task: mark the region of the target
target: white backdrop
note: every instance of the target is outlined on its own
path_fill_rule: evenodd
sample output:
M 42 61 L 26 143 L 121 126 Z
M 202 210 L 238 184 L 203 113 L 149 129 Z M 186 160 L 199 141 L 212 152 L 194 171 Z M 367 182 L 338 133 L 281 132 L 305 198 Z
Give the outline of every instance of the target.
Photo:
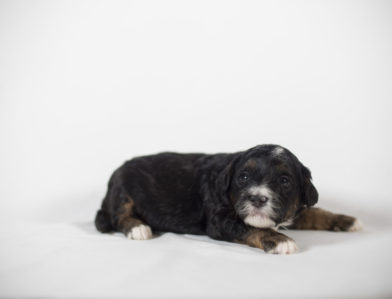
M 6 220 L 15 221 L 24 220 L 57 222 L 78 221 L 91 222 L 103 196 L 110 173 L 125 160 L 134 156 L 168 150 L 186 152 L 222 152 L 243 150 L 260 143 L 278 143 L 290 149 L 311 169 L 320 194 L 320 206 L 340 208 L 344 212 L 360 215 L 364 221 L 390 225 L 392 150 L 392 1 L 0 1 L 0 215 L 5 224 L 2 230 L 13 231 Z M 7 252 L 3 251 L 0 259 L 7 260 Z

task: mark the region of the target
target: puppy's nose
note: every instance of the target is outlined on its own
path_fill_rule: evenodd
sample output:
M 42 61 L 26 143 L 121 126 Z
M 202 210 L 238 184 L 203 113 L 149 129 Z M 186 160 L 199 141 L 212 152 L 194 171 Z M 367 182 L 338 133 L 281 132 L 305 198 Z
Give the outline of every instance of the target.
M 249 196 L 249 200 L 251 201 L 254 206 L 259 207 L 261 207 L 270 199 L 266 196 Z
M 266 196 L 261 196 L 259 197 L 261 202 L 264 203 L 265 203 L 270 199 Z

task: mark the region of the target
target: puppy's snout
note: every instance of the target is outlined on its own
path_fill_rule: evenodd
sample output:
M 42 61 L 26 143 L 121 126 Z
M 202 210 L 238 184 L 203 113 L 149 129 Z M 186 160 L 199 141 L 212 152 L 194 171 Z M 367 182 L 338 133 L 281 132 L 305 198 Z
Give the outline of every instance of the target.
M 256 207 L 261 207 L 267 203 L 269 199 L 269 197 L 265 196 L 260 196 L 250 195 L 248 198 L 248 200 L 252 202 L 252 204 Z

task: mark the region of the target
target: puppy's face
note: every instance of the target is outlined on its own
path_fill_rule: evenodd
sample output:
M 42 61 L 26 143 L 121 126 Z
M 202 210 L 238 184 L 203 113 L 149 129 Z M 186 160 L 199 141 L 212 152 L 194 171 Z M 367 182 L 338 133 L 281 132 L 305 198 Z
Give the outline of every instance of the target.
M 309 206 L 314 205 L 317 201 L 318 194 L 311 182 L 311 178 L 309 170 L 301 164 L 293 154 L 283 147 L 272 145 L 263 145 L 249 150 L 241 154 L 239 159 L 232 170 L 229 191 L 229 197 L 233 205 L 236 212 L 246 224 L 255 227 L 263 228 L 272 227 L 286 226 L 290 225 L 297 211 L 304 206 Z

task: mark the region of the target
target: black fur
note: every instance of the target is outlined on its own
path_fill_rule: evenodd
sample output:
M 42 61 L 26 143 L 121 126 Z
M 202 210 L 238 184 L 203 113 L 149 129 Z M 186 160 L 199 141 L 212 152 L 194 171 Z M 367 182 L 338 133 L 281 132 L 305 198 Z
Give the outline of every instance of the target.
M 266 183 L 274 193 L 274 198 L 270 198 L 276 205 L 272 219 L 276 225 L 293 218 L 302 207 L 314 205 L 317 201 L 317 192 L 311 181 L 310 171 L 288 150 L 274 145 L 261 145 L 242 152 L 227 154 L 192 154 L 164 153 L 148 156 L 138 157 L 128 161 L 114 172 L 108 184 L 108 190 L 101 207 L 97 214 L 95 222 L 97 229 L 102 232 L 117 231 L 124 231 L 123 218 L 126 210 L 132 208 L 132 217 L 140 220 L 151 227 L 155 231 L 196 234 L 205 234 L 213 238 L 230 241 L 242 241 L 252 228 L 243 221 L 247 215 L 240 214 L 245 204 L 250 202 L 249 188 Z M 252 196 L 258 206 L 263 206 L 258 197 Z M 282 149 L 279 155 L 274 153 L 278 148 Z
M 113 230 L 113 228 L 111 224 L 110 217 L 107 211 L 101 210 L 100 209 L 97 213 L 95 220 L 95 225 L 98 230 L 103 233 L 105 233 L 109 232 Z

